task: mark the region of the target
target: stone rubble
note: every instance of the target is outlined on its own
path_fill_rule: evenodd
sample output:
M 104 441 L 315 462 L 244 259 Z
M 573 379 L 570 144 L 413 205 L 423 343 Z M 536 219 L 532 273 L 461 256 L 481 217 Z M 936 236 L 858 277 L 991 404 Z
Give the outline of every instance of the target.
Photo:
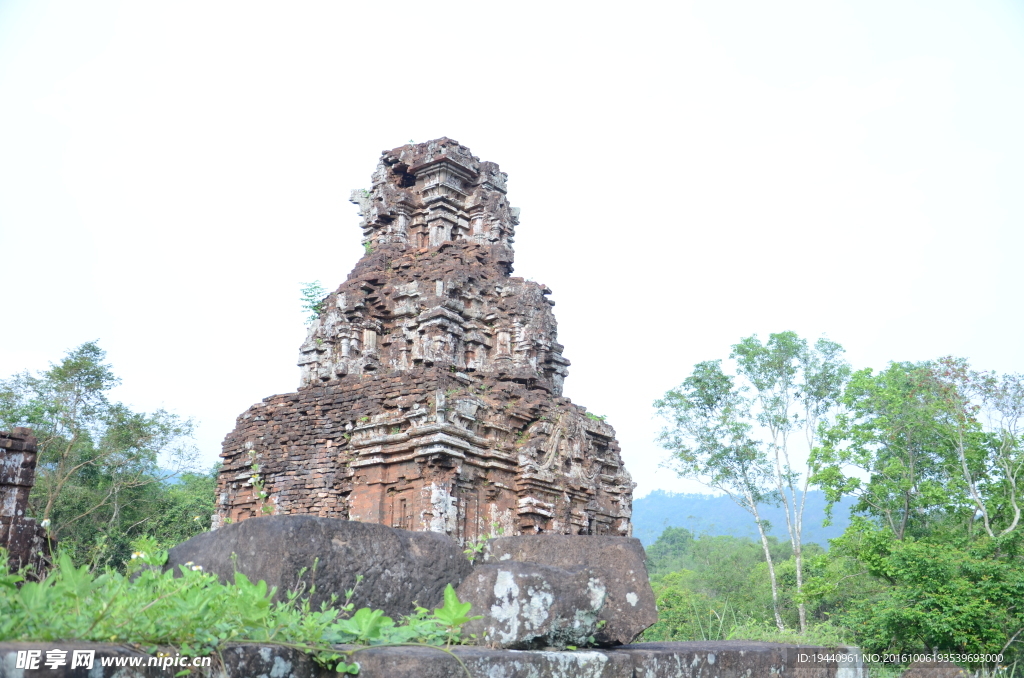
M 304 514 L 379 523 L 409 530 L 442 532 L 464 544 L 487 536 L 537 533 L 631 536 L 632 480 L 623 465 L 612 426 L 561 395 L 568 364 L 557 338 L 550 288 L 512 275 L 513 239 L 520 214 L 506 200 L 506 177 L 493 162 L 482 162 L 457 142 L 443 138 L 384 151 L 368 191 L 354 191 L 351 199 L 359 205 L 366 252 L 345 282 L 327 297 L 300 350 L 301 383 L 297 392 L 265 398 L 242 415 L 224 443 L 215 526 L 268 514 Z

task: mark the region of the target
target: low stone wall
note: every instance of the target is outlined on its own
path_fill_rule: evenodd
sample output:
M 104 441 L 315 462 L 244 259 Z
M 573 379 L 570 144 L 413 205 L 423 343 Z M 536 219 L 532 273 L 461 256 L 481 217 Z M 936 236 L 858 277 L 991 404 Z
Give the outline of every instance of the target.
M 469 674 L 469 678 L 780 678 L 867 678 L 857 664 L 801 664 L 801 655 L 836 650 L 754 642 L 729 641 L 721 642 L 655 643 L 627 645 L 607 650 L 586 650 L 559 652 L 496 650 L 474 647 L 455 647 L 450 654 L 437 649 L 422 647 L 382 647 L 361 649 L 352 657 L 360 666 L 360 678 L 455 678 Z M 183 670 L 182 666 L 148 666 L 152 658 L 158 665 L 163 660 L 131 646 L 57 641 L 49 643 L 0 643 L 0 678 L 29 678 L 43 676 L 103 678 L 170 677 Z M 339 675 L 318 667 L 312 659 L 300 652 L 279 646 L 234 645 L 221 652 L 209 668 L 193 669 L 192 675 L 244 678 L 322 678 Z M 73 651 L 95 651 L 91 669 L 83 665 L 71 669 Z M 66 653 L 63 666 L 47 668 L 48 653 L 57 650 Z M 38 652 L 38 668 L 25 668 L 31 653 Z

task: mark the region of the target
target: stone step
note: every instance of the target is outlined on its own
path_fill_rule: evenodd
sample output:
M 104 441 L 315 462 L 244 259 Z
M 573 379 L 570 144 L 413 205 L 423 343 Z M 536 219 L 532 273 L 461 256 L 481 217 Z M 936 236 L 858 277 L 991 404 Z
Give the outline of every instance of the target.
M 456 678 L 464 676 L 479 678 L 868 678 L 859 661 L 810 663 L 805 659 L 815 654 L 844 652 L 859 656 L 855 648 L 837 649 L 743 641 L 650 643 L 619 646 L 613 649 L 554 652 L 498 650 L 456 645 L 449 653 L 439 648 L 417 647 L 374 647 L 357 650 L 351 658 L 360 665 L 360 678 Z M 0 643 L 0 678 L 64 677 L 115 678 L 168 678 L 188 667 L 188 663 L 173 665 L 171 660 L 127 645 L 58 641 L 45 643 Z M 322 668 L 300 651 L 276 645 L 234 644 L 214 655 L 206 668 L 192 669 L 191 676 L 228 676 L 236 678 L 323 678 L 340 675 Z M 70 666 L 75 651 L 93 652 L 92 668 Z M 63 664 L 47 667 L 46 662 L 54 650 L 65 653 Z M 38 657 L 38 668 L 25 668 L 27 659 Z

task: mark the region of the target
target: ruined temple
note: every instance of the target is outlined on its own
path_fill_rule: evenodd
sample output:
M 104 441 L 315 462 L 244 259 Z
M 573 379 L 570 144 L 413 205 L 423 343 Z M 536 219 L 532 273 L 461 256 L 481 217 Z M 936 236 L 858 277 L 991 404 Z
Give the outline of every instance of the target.
M 38 441 L 30 428 L 17 427 L 9 431 L 0 431 L 0 547 L 7 552 L 9 570 L 15 571 L 23 567 L 31 567 L 27 575 L 30 580 L 41 577 L 49 567 L 55 544 L 46 527 L 48 521 L 40 523 L 27 515 L 29 496 L 34 485 L 38 451 Z M 6 573 L 0 568 L 0 575 Z
M 445 138 L 383 152 L 369 190 L 353 191 L 351 200 L 359 205 L 365 253 L 343 284 L 321 301 L 299 354 L 301 377 L 298 392 L 270 397 L 243 413 L 224 443 L 214 526 L 267 514 L 303 513 L 447 533 L 460 541 L 486 536 L 541 533 L 630 535 L 632 479 L 624 468 L 612 426 L 561 395 L 569 364 L 557 339 L 549 288 L 512 275 L 513 239 L 520 212 L 506 200 L 506 176 L 494 162 L 482 162 L 456 141 Z

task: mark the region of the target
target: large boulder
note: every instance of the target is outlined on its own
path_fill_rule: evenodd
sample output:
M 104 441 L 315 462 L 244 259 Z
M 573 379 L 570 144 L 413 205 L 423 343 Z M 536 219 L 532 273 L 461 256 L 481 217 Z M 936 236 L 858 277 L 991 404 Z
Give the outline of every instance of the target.
M 278 589 L 278 599 L 290 590 L 316 588 L 310 600 L 315 608 L 336 593 L 343 603 L 346 590 L 355 588 L 354 606 L 381 609 L 389 616 L 396 617 L 414 612 L 415 604 L 436 608 L 443 604 L 443 592 L 447 584 L 458 586 L 471 569 L 471 565 L 455 541 L 440 533 L 406 531 L 381 525 L 303 515 L 284 515 L 252 518 L 199 535 L 171 549 L 166 567 L 170 568 L 189 563 L 202 566 L 205 571 L 217 574 L 225 582 L 233 581 L 236 569 L 253 581 L 263 580 Z M 304 567 L 306 571 L 300 581 L 299 573 Z M 356 575 L 364 578 L 356 585 Z
M 598 629 L 599 612 L 605 604 L 606 590 L 596 573 L 588 567 L 569 571 L 561 568 L 511 561 L 479 565 L 460 584 L 457 591 L 460 601 L 472 603 L 471 615 L 483 615 L 482 619 L 470 621 L 463 628 L 463 635 L 475 634 L 481 643 L 496 648 L 528 650 L 586 645 Z
M 657 621 L 657 608 L 645 564 L 646 556 L 639 539 L 616 536 L 540 534 L 497 538 L 488 541 L 483 554 L 483 562 L 500 564 L 510 560 L 550 566 L 572 571 L 587 568 L 593 570 L 606 588 L 606 600 L 599 614 L 599 620 L 606 622 L 593 634 L 598 645 L 628 644 Z

